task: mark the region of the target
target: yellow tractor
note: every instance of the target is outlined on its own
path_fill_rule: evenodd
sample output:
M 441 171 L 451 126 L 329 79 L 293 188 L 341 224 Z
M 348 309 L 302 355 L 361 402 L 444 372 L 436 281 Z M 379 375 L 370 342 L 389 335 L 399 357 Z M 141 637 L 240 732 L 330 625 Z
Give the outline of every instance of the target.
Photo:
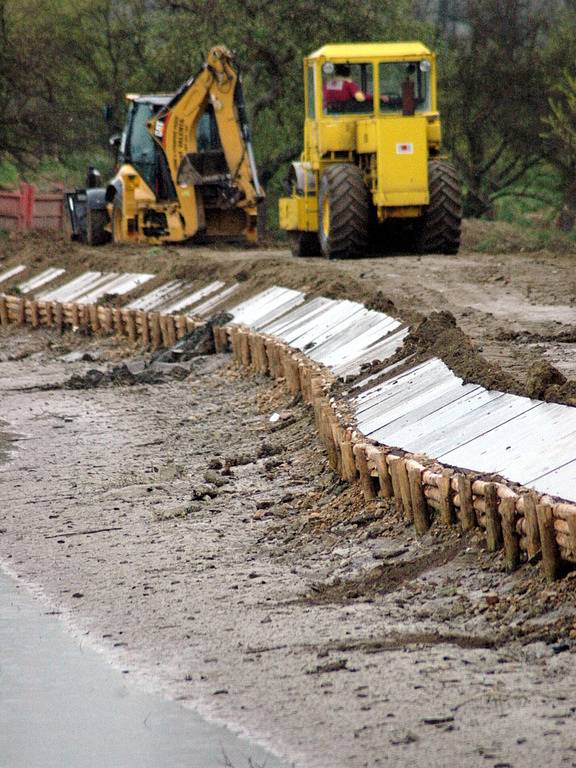
M 72 238 L 97 246 L 112 239 L 116 243 L 146 243 L 181 242 L 197 236 L 242 236 L 249 241 L 257 240 L 257 205 L 264 197 L 258 178 L 238 68 L 231 52 L 222 45 L 211 49 L 201 71 L 182 85 L 175 94 L 128 95 L 129 106 L 127 121 L 120 142 L 117 174 L 106 186 L 102 186 L 100 174 L 90 167 L 85 189 L 65 194 L 70 220 Z
M 382 241 L 395 232 L 416 252 L 455 254 L 459 249 L 462 209 L 460 182 L 456 170 L 441 156 L 441 127 L 436 98 L 436 56 L 420 42 L 401 43 L 328 44 L 304 59 L 305 124 L 304 129 L 304 150 L 299 161 L 292 164 L 288 180 L 289 196 L 281 198 L 279 204 L 280 226 L 289 233 L 293 253 L 299 257 L 321 255 L 330 258 L 353 258 L 391 245 Z

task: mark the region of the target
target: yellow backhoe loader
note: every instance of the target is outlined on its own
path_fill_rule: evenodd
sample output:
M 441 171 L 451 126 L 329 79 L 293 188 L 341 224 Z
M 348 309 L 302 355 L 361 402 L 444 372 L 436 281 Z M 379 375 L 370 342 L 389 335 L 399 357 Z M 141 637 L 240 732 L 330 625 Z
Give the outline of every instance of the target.
M 457 253 L 459 247 L 462 210 L 460 183 L 456 171 L 441 155 L 441 125 L 436 103 L 436 64 L 434 54 L 421 43 L 328 44 L 304 59 L 304 84 L 305 106 L 304 149 L 300 161 L 292 164 L 288 180 L 289 195 L 279 200 L 280 227 L 288 231 L 293 252 L 297 257 L 323 255 L 329 258 L 357 257 L 395 245 L 382 241 L 393 237 L 417 252 Z
M 92 245 L 109 242 L 151 244 L 186 241 L 197 236 L 242 236 L 253 243 L 257 238 L 257 207 L 264 194 L 259 184 L 239 72 L 232 53 L 224 45 L 212 48 L 200 72 L 182 85 L 176 93 L 163 95 L 128 95 L 129 106 L 127 120 L 119 145 L 119 163 L 116 175 L 106 186 L 102 186 L 100 174 L 90 167 L 85 189 L 65 194 L 70 219 L 72 237 Z

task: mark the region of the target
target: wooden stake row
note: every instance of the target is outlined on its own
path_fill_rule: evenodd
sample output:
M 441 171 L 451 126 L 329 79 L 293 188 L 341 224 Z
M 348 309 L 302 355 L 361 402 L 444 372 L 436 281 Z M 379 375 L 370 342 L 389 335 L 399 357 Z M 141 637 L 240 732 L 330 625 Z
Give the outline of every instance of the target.
M 425 535 L 434 519 L 441 525 L 458 525 L 464 532 L 476 528 L 485 529 L 487 550 L 493 552 L 503 549 L 506 568 L 510 571 L 517 569 L 524 558 L 532 563 L 541 560 L 543 573 L 551 580 L 559 577 L 563 560 L 576 564 L 576 504 L 562 503 L 520 487 L 512 488 L 503 483 L 487 480 L 430 462 L 433 466 L 426 466 L 414 457 L 372 442 L 354 429 L 347 402 L 330 397 L 330 390 L 335 378 L 330 372 L 277 339 L 260 334 L 245 327 L 231 325 L 214 329 L 217 352 L 231 349 L 235 361 L 246 370 L 284 380 L 292 395 L 299 395 L 313 408 L 318 434 L 325 447 L 331 468 L 347 481 L 360 483 L 366 502 L 382 497 L 394 500 L 398 513 L 414 525 L 418 535 Z
M 43 302 L 16 296 L 0 295 L 0 326 L 5 327 L 12 325 L 29 325 L 34 328 L 42 326 L 52 328 L 61 333 L 69 329 L 86 333 L 114 334 L 128 338 L 133 344 L 153 349 L 172 346 L 189 332 L 205 325 L 204 321 L 196 320 L 185 315 L 174 315 L 93 304 L 62 303 L 49 301 Z

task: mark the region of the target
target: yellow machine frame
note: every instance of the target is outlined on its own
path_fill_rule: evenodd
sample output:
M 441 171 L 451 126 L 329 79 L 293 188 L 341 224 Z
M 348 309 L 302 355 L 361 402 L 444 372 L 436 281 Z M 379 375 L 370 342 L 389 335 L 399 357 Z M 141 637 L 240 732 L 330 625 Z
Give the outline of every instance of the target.
M 389 218 L 413 218 L 421 216 L 429 202 L 428 173 L 428 159 L 439 154 L 441 143 L 441 125 L 437 105 L 436 82 L 436 57 L 426 46 L 417 42 L 402 43 L 363 43 L 326 45 L 304 59 L 304 90 L 305 106 L 304 147 L 297 179 L 290 197 L 281 198 L 279 208 L 282 229 L 315 232 L 319 229 L 318 194 L 322 172 L 334 163 L 355 163 L 363 169 L 379 222 Z M 373 94 L 380 94 L 379 63 L 429 61 L 430 109 L 407 116 L 381 111 L 379 98 L 373 99 L 374 109 L 373 114 L 323 114 L 322 68 L 325 63 L 373 64 Z M 400 152 L 398 147 L 408 147 L 410 151 Z
M 112 192 L 107 197 L 111 231 L 115 242 L 158 243 L 184 241 L 201 232 L 207 235 L 242 235 L 251 242 L 257 241 L 257 205 L 264 197 L 258 178 L 245 115 L 241 114 L 236 96 L 240 78 L 232 54 L 225 46 L 216 46 L 211 49 L 200 73 L 185 83 L 175 95 L 174 99 L 148 122 L 148 129 L 165 157 L 178 199 L 160 202 L 153 191 L 132 164 L 126 163 L 121 166 L 108 188 Z M 198 175 L 186 160 L 197 152 L 197 127 L 209 103 L 212 107 L 229 173 L 230 206 L 211 210 L 208 216 L 201 196 L 197 189 Z M 145 219 L 152 211 L 166 217 L 166 233 L 160 236 L 146 234 Z M 120 192 L 121 204 L 115 203 L 116 192 Z M 128 100 L 139 98 L 129 94 Z

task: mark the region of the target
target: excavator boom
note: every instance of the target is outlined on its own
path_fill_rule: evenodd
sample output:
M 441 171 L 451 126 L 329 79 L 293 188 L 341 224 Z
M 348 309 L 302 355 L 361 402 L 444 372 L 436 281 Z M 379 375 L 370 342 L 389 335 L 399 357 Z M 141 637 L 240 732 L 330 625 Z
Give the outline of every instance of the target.
M 256 206 L 264 197 L 258 178 L 244 102 L 240 75 L 231 52 L 225 46 L 217 46 L 211 49 L 202 70 L 179 89 L 172 99 L 149 123 L 149 129 L 166 158 L 178 197 L 187 233 L 193 233 L 204 226 L 202 201 L 197 189 L 205 184 L 222 184 L 221 189 L 230 203 L 245 210 L 247 215 L 256 217 Z M 213 112 L 225 161 L 224 173 L 204 175 L 201 154 L 198 150 L 198 126 L 209 105 Z

